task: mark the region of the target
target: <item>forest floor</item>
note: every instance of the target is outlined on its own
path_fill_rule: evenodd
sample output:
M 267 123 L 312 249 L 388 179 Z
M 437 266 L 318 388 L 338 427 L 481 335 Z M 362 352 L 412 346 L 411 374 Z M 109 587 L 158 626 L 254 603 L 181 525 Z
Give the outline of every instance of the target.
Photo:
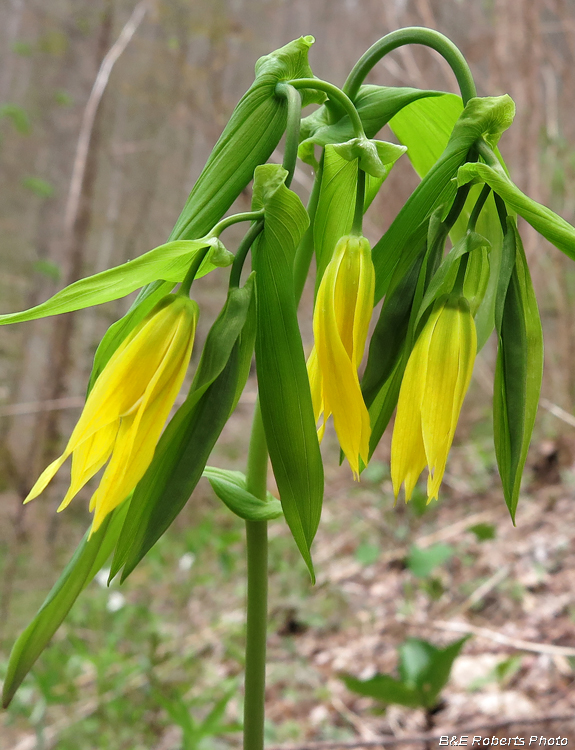
M 409 741 L 423 733 L 481 738 L 482 744 L 545 745 L 550 737 L 575 741 L 575 708 L 575 477 L 571 445 L 565 438 L 535 442 L 514 528 L 504 503 L 489 437 L 478 431 L 454 446 L 439 503 L 426 504 L 421 483 L 411 504 L 394 506 L 388 469 L 388 443 L 381 446 L 360 482 L 353 482 L 347 465 L 338 467 L 335 437 L 329 432 L 322 448 L 327 456 L 325 507 L 313 551 L 318 583 L 313 588 L 287 530 L 281 522 L 270 523 L 270 620 L 268 645 L 267 740 L 269 748 L 439 747 L 440 739 Z M 224 714 L 219 729 L 203 740 L 202 748 L 239 747 L 243 636 L 244 572 L 242 523 L 219 506 L 206 482 L 172 528 L 123 586 L 106 588 L 102 577 L 87 589 L 7 712 L 0 716 L 0 750 L 84 750 L 173 750 L 195 747 L 181 715 L 194 716 L 196 727 L 219 700 Z M 69 516 L 58 516 L 59 530 L 48 520 L 53 509 L 49 501 L 27 516 L 27 533 L 16 551 L 10 537 L 16 498 L 6 492 L 1 506 L 0 543 L 5 551 L 4 590 L 7 572 L 13 577 L 9 616 L 4 624 L 0 666 L 2 676 L 12 640 L 36 609 L 79 538 L 87 518 L 81 502 Z M 341 680 L 342 673 L 365 679 L 378 672 L 397 675 L 397 648 L 411 636 L 443 646 L 469 634 L 435 713 L 426 715 L 421 710 L 383 705 L 350 692 Z M 250 406 L 244 399 L 237 420 L 229 422 L 214 463 L 239 469 Z

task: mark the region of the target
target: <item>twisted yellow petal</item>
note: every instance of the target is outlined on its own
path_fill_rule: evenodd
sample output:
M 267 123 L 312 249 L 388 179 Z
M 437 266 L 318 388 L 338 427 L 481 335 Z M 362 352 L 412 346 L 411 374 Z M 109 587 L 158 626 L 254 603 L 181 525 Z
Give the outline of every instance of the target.
M 401 386 L 391 448 L 391 475 L 396 498 L 404 482 L 406 501 L 410 499 L 413 489 L 422 470 L 427 465 L 429 469 L 427 489 L 429 501 L 437 498 L 464 398 L 469 385 L 476 353 L 476 328 L 465 298 L 450 298 L 437 302 L 409 358 Z
M 41 493 L 68 456 L 73 454 L 70 486 L 58 510 L 65 508 L 77 492 L 109 461 L 101 482 L 90 503 L 90 510 L 96 511 L 92 531 L 97 529 L 105 516 L 121 503 L 140 480 L 152 459 L 156 444 L 182 383 L 191 355 L 198 315 L 198 304 L 184 296 L 167 295 L 123 342 L 108 362 L 97 380 L 63 454 L 44 471 L 27 497 L 26 502 Z
M 323 411 L 324 421 L 319 431 L 321 439 L 327 418 L 333 414 L 335 428 L 341 447 L 349 462 L 355 477 L 359 477 L 360 459 L 366 464 L 368 460 L 370 429 L 369 415 L 362 396 L 357 371 L 363 355 L 373 304 L 375 277 L 369 244 L 364 237 L 343 237 L 336 246 L 333 258 L 327 267 L 319 287 L 314 313 L 314 333 L 315 345 L 308 361 L 308 370 L 316 419 Z

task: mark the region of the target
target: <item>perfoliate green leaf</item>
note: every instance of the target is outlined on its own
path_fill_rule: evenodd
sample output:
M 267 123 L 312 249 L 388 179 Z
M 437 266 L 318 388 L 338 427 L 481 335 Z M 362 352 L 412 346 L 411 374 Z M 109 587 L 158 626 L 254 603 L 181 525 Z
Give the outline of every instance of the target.
M 192 260 L 197 253 L 211 245 L 213 249 L 209 253 L 198 272 L 197 277 L 205 275 L 217 265 L 229 265 L 233 260 L 233 256 L 225 251 L 217 240 L 174 241 L 160 246 L 127 263 L 80 280 L 66 287 L 48 300 L 28 310 L 0 316 L 0 325 L 26 321 L 77 310 L 100 304 L 123 297 L 138 289 L 159 279 L 172 282 L 172 285 L 183 280 Z
M 419 176 L 424 177 L 441 155 L 447 144 L 452 130 L 463 109 L 461 98 L 453 94 L 446 94 L 438 97 L 419 100 L 399 112 L 390 124 L 397 138 L 408 147 L 408 157 Z M 501 249 L 503 236 L 493 196 L 489 195 L 477 222 L 476 231 L 489 241 L 491 248 L 488 261 L 485 252 L 473 255 L 470 261 L 466 278 L 465 293 L 473 307 L 478 307 L 474 312 L 479 350 L 483 347 L 494 328 L 494 293 L 497 283 Z M 452 241 L 455 245 L 465 234 L 471 211 L 481 192 L 481 186 L 473 186 L 461 213 L 450 233 Z M 488 269 L 490 274 L 486 283 L 485 275 Z
M 475 232 L 468 232 L 450 251 L 441 263 L 439 267 L 432 277 L 419 308 L 415 323 L 416 327 L 423 314 L 439 297 L 450 293 L 457 276 L 460 259 L 466 254 L 470 254 L 472 258 L 480 248 L 486 248 L 490 246 L 488 240 Z
M 261 500 L 249 492 L 246 488 L 246 478 L 242 472 L 226 470 L 208 466 L 204 470 L 203 475 L 210 483 L 216 495 L 233 512 L 241 518 L 252 521 L 269 521 L 280 517 L 283 513 L 281 504 L 271 493 L 267 492 L 267 500 Z
M 91 581 L 108 559 L 117 541 L 129 503 L 126 501 L 105 519 L 98 530 L 89 539 L 89 531 L 85 534 L 73 556 L 36 615 L 17 640 L 12 650 L 3 687 L 3 706 L 7 707 L 19 686 L 37 659 L 49 643 L 52 637 L 63 621 L 81 592 Z
M 470 302 L 470 306 L 475 319 L 477 335 L 477 351 L 483 347 L 489 338 L 495 326 L 495 302 L 496 292 L 500 275 L 503 240 L 503 234 L 493 194 L 492 192 L 488 198 L 477 222 L 476 231 L 482 236 L 489 240 L 490 246 L 489 252 L 484 248 L 480 256 L 479 252 L 472 254 L 469 262 L 464 285 L 464 294 Z M 481 190 L 481 186 L 473 186 L 465 206 L 465 221 L 472 206 L 472 200 L 476 200 Z
M 383 674 L 379 674 L 367 680 L 362 680 L 343 674 L 342 679 L 349 690 L 355 693 L 381 701 L 386 704 L 392 704 L 405 706 L 411 708 L 419 708 L 423 706 L 419 693 L 411 687 L 389 675 Z
M 519 214 L 541 234 L 571 259 L 575 259 L 575 228 L 548 208 L 538 203 L 521 192 L 509 178 L 501 167 L 495 168 L 482 163 L 465 164 L 459 171 L 457 177 L 458 184 L 462 185 L 474 180 L 478 180 L 487 184 L 504 200 L 506 204 Z
M 380 299 L 386 291 L 396 266 L 405 274 L 416 256 L 412 254 L 418 246 L 424 229 L 424 222 L 437 206 L 451 204 L 456 188 L 452 181 L 466 158 L 470 149 L 478 138 L 484 137 L 495 143 L 501 132 L 511 123 L 514 110 L 513 102 L 508 96 L 471 99 L 456 122 L 442 155 L 429 170 L 381 239 L 371 250 L 376 272 L 376 302 Z M 422 100 L 419 104 L 423 106 L 438 100 Z M 412 144 L 406 141 L 409 153 Z
M 236 392 L 231 411 L 234 411 L 242 394 L 250 374 L 254 353 L 257 328 L 256 301 L 255 289 L 252 294 L 249 306 L 246 315 L 246 319 L 239 338 L 239 354 L 238 377 Z
M 409 271 L 390 292 L 386 297 L 373 333 L 370 340 L 368 357 L 361 385 L 364 399 L 368 408 L 372 405 L 384 383 L 390 378 L 403 350 L 408 328 L 414 298 L 423 258 L 422 254 L 413 264 Z
M 349 161 L 359 159 L 359 168 L 371 176 L 384 180 L 394 163 L 405 152 L 406 147 L 381 141 L 376 141 L 365 138 L 355 138 L 340 144 L 334 144 L 333 148 L 337 154 Z
M 363 85 L 354 101 L 363 124 L 365 133 L 368 138 L 373 138 L 390 120 L 401 109 L 417 99 L 440 96 L 441 92 L 404 88 L 383 87 L 372 85 Z M 314 162 L 312 158 L 314 145 L 323 146 L 330 144 L 343 143 L 353 138 L 355 134 L 348 115 L 343 115 L 336 123 L 330 124 L 330 115 L 325 105 L 302 120 L 300 134 L 301 142 L 298 154 L 302 160 L 313 165 Z
M 417 99 L 410 103 L 394 115 L 390 122 L 390 127 L 400 142 L 406 146 L 408 150 L 407 156 L 421 179 L 428 173 L 445 150 L 454 126 L 463 111 L 461 96 L 444 93 L 437 96 Z
M 293 262 L 297 246 L 308 225 L 308 216 L 299 198 L 285 187 L 286 170 L 276 165 L 264 165 L 255 170 L 253 210 L 265 208 L 265 228 L 255 242 L 252 252 L 252 264 L 257 276 L 257 318 L 256 361 L 261 410 L 268 448 L 286 520 L 313 578 L 310 548 L 319 523 L 323 496 L 323 468 L 318 442 L 303 348 L 298 324 L 293 282 Z
M 277 83 L 303 77 L 314 77 L 307 61 L 307 54 L 314 37 L 308 36 L 293 41 L 259 60 L 256 66 L 256 79 L 238 104 L 203 169 L 171 234 L 170 239 L 192 239 L 206 234 L 221 218 L 241 192 L 252 179 L 255 167 L 266 162 L 278 144 L 286 126 L 287 114 L 287 103 L 285 98 L 275 94 Z M 302 95 L 304 105 L 312 101 L 323 101 L 323 95 L 318 99 L 317 92 L 305 91 Z
M 230 289 L 225 305 L 208 334 L 200 362 L 186 400 L 169 423 L 158 443 L 153 459 L 144 476 L 135 489 L 130 507 L 115 554 L 111 570 L 111 578 L 124 566 L 122 580 L 124 580 L 175 519 L 190 497 L 201 476 L 210 454 L 232 410 L 238 386 L 239 368 L 239 340 L 250 306 L 253 290 L 253 277 L 249 277 L 244 288 Z
M 495 375 L 493 413 L 494 417 L 494 439 L 497 459 L 507 506 L 514 522 L 519 496 L 521 479 L 537 411 L 543 368 L 543 342 L 540 318 L 528 268 L 520 238 L 514 220 L 508 216 L 508 228 L 505 241 L 515 245 L 515 261 L 505 297 L 502 314 L 500 312 L 499 345 Z
M 309 35 L 293 41 L 258 60 L 255 67 L 256 80 L 268 79 L 274 82 L 274 86 L 279 82 L 285 82 L 300 78 L 315 78 L 308 61 L 308 50 L 315 41 L 313 36 Z M 313 89 L 302 89 L 302 108 L 313 103 L 322 104 L 326 99 L 326 93 Z
M 357 160 L 349 161 L 337 153 L 332 145 L 328 145 L 325 149 L 324 161 L 319 199 L 313 229 L 317 269 L 316 280 L 316 289 L 318 288 L 325 269 L 330 261 L 337 242 L 351 230 L 355 208 L 357 186 L 358 166 Z
M 388 425 L 398 400 L 401 384 L 411 349 L 405 341 L 391 373 L 384 382 L 369 407 L 371 431 L 369 450 L 369 457 L 371 458 Z

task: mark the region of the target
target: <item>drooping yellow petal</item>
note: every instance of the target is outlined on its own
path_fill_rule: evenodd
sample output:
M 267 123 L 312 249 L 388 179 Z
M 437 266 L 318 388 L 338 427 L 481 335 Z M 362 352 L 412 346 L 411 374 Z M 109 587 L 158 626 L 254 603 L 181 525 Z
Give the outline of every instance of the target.
M 430 471 L 429 488 L 439 486 L 444 471 L 451 442 L 459 412 L 455 416 L 455 425 L 453 405 L 457 382 L 459 377 L 460 319 L 458 307 L 449 302 L 443 305 L 432 335 L 428 355 L 426 378 L 426 386 L 422 403 L 422 432 L 428 466 Z
M 122 419 L 112 457 L 92 501 L 95 513 L 92 531 L 97 530 L 105 516 L 118 506 L 141 479 L 152 460 L 157 442 L 183 381 L 193 346 L 195 330 L 195 321 L 192 329 L 186 316 L 182 316 L 172 338 L 163 360 L 148 385 L 137 411 Z
M 365 346 L 373 309 L 375 286 L 375 272 L 371 256 L 371 252 L 368 241 L 361 237 L 362 242 L 359 249 L 360 255 L 360 262 L 359 283 L 354 317 L 353 338 L 353 354 L 352 361 L 357 371 L 361 362 Z
M 60 511 L 67 507 L 73 498 L 88 481 L 103 467 L 110 457 L 115 443 L 119 425 L 119 420 L 104 427 L 78 446 L 74 451 L 72 456 L 71 483 L 65 496 L 57 510 Z
M 333 413 L 335 428 L 341 447 L 349 462 L 355 476 L 359 477 L 359 459 L 368 464 L 370 426 L 369 415 L 362 396 L 356 369 L 353 363 L 353 320 L 356 304 L 358 274 L 345 274 L 348 270 L 346 253 L 338 247 L 335 255 L 325 272 L 318 292 L 314 317 L 314 334 L 318 365 L 321 373 L 325 414 Z M 348 281 L 353 292 L 349 294 Z
M 197 303 L 181 295 L 167 295 L 125 340 L 111 358 L 98 378 L 63 454 L 44 471 L 32 490 L 28 500 L 40 493 L 72 452 L 71 484 L 58 510 L 65 508 L 81 487 L 109 461 L 101 482 L 90 503 L 90 510 L 96 511 L 92 532 L 99 527 L 104 517 L 128 496 L 144 473 L 152 459 L 157 442 L 184 378 L 191 354 L 199 311 Z
M 477 349 L 477 340 L 475 324 L 469 309 L 469 305 L 466 299 L 460 297 L 458 301 L 457 322 L 457 333 L 454 329 L 453 335 L 457 335 L 458 350 L 457 355 L 457 378 L 452 399 L 451 428 L 445 453 L 442 462 L 437 465 L 432 478 L 431 473 L 428 479 L 428 500 L 437 499 L 439 490 L 445 469 L 448 455 L 454 436 L 463 402 L 470 383 Z
M 63 464 L 72 451 L 67 449 L 61 456 L 50 464 L 42 473 L 24 500 L 24 505 L 41 494 Z
M 354 342 L 353 337 L 355 312 L 360 281 L 360 256 L 358 250 L 358 237 L 349 237 L 338 243 L 335 250 L 334 257 L 328 266 L 322 280 L 326 289 L 330 287 L 333 298 L 329 298 L 329 303 L 335 314 L 336 325 L 340 339 L 351 362 L 352 359 Z
M 325 413 L 324 406 L 323 390 L 321 374 L 319 368 L 315 344 L 307 361 L 307 369 L 312 399 L 312 403 L 314 414 L 314 418 L 316 425 L 320 417 L 323 413 L 323 419 L 318 431 L 318 439 L 320 443 L 324 437 L 326 420 L 331 415 Z
M 410 355 L 401 384 L 391 446 L 391 476 L 395 496 L 397 499 L 402 484 L 405 483 L 405 494 L 406 502 L 410 500 L 413 490 L 422 471 L 428 465 L 423 441 L 421 421 L 421 412 L 426 384 L 426 370 L 430 344 L 439 313 L 438 309 L 434 310 L 424 329 L 418 338 Z

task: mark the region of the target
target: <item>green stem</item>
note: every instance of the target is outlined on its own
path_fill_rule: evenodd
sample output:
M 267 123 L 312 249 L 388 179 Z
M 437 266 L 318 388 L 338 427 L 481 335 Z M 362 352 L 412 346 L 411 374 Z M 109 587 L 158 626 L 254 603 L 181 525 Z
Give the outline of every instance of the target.
M 264 750 L 265 691 L 266 644 L 267 628 L 268 554 L 267 521 L 246 521 L 247 567 L 247 618 L 245 674 L 244 721 L 244 750 Z M 266 500 L 268 458 L 267 447 L 259 403 L 257 401 L 255 410 L 249 449 L 246 477 L 246 489 L 261 499 Z
M 276 94 L 283 96 L 287 99 L 288 107 L 285 144 L 283 162 L 282 166 L 289 172 L 285 182 L 286 186 L 290 187 L 294 174 L 296 165 L 299 142 L 299 136 L 301 121 L 301 116 L 302 100 L 300 92 L 290 84 L 281 83 L 276 86 Z
M 314 239 L 313 230 L 320 193 L 322 177 L 324 156 L 322 155 L 315 177 L 314 184 L 310 196 L 307 209 L 310 220 L 310 223 L 296 251 L 294 262 L 293 274 L 294 282 L 294 291 L 296 302 L 298 305 L 301 297 L 309 271 L 314 249 Z
M 235 288 L 239 287 L 243 267 L 248 251 L 255 240 L 262 230 L 265 222 L 261 219 L 250 227 L 239 246 L 235 256 L 230 274 L 229 286 Z
M 432 29 L 420 27 L 408 27 L 390 33 L 378 41 L 368 49 L 356 64 L 349 75 L 342 90 L 354 101 L 365 78 L 378 61 L 390 52 L 402 46 L 409 44 L 419 44 L 427 46 L 433 49 L 443 56 L 455 73 L 464 105 L 472 98 L 477 95 L 474 80 L 466 60 L 458 48 L 444 35 Z
M 201 249 L 194 257 L 178 292 L 181 296 L 189 296 L 192 284 L 199 269 L 206 256 L 211 248 L 210 246 Z
M 479 197 L 470 215 L 467 227 L 468 231 L 475 231 L 477 221 L 481 212 L 490 193 L 491 189 L 489 185 L 484 185 Z
M 296 79 L 289 82 L 291 86 L 297 89 L 313 89 L 325 92 L 329 98 L 339 104 L 350 118 L 351 123 L 353 127 L 355 137 L 362 138 L 366 138 L 362 122 L 360 117 L 352 101 L 344 92 L 334 85 L 328 82 L 319 79 L 312 78 L 308 79 Z
M 355 210 L 353 222 L 351 230 L 351 234 L 357 236 L 362 236 L 363 221 L 365 197 L 365 186 L 366 178 L 365 173 L 362 169 L 358 169 L 356 200 Z
M 256 221 L 263 218 L 264 214 L 263 210 L 260 211 L 239 213 L 226 217 L 216 224 L 206 237 L 218 237 L 227 228 L 237 223 L 248 221 Z
M 482 138 L 480 138 L 475 145 L 480 156 L 484 159 L 485 163 L 499 173 L 504 173 L 502 166 L 494 151 L 488 143 Z
M 463 296 L 463 292 L 465 277 L 469 259 L 469 253 L 467 253 L 461 258 L 456 279 L 451 293 L 452 295 Z

